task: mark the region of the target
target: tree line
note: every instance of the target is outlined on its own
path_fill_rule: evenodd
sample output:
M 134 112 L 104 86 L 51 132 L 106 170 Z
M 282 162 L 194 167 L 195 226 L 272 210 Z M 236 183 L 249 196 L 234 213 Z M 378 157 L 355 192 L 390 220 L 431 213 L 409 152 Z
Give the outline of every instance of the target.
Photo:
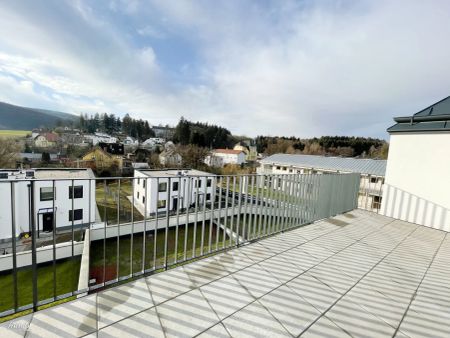
M 215 125 L 211 125 L 207 123 L 197 122 L 191 122 L 182 117 L 176 127 L 174 134 L 173 141 L 182 145 L 187 145 L 189 144 L 201 147 L 218 148 L 228 147 L 233 145 L 233 139 L 231 133 L 228 129 Z
M 93 115 L 81 114 L 79 120 L 79 128 L 83 131 L 90 133 L 93 133 L 97 131 L 110 134 L 123 133 L 138 139 L 139 141 L 143 141 L 151 137 L 155 136 L 154 132 L 146 120 L 131 118 L 129 114 L 126 114 L 123 118 L 117 117 L 113 114 L 99 114 L 97 113 Z

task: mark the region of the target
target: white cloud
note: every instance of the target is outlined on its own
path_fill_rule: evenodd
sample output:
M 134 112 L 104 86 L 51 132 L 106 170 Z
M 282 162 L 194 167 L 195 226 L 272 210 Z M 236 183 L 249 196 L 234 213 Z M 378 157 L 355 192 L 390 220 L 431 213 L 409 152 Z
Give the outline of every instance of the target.
M 259 2 L 202 2 L 181 1 L 148 3 L 112 1 L 110 5 L 113 17 L 81 1 L 66 5 L 56 2 L 49 7 L 27 2 L 6 2 L 0 4 L 3 22 L 0 31 L 0 83 L 10 85 L 0 98 L 18 104 L 39 103 L 66 111 L 109 111 L 117 113 L 129 112 L 137 117 L 148 118 L 151 123 L 175 123 L 181 115 L 191 119 L 223 124 L 235 133 L 296 135 L 301 137 L 335 134 L 382 136 L 395 115 L 410 114 L 447 95 L 450 84 L 450 48 L 445 42 L 450 30 L 447 14 L 450 10 L 450 3 L 445 1 L 309 2 L 276 2 L 267 5 Z M 171 65 L 167 57 L 160 56 L 158 47 L 147 45 L 141 36 L 156 38 L 181 59 L 186 58 L 181 66 Z M 195 55 L 186 51 L 177 41 L 188 43 L 195 51 Z M 126 21 L 119 25 L 116 14 L 126 12 Z M 185 77 L 193 72 L 197 73 L 190 83 Z M 130 36 L 130 25 L 135 27 L 135 36 Z M 177 81 L 177 74 L 184 77 L 183 81 Z

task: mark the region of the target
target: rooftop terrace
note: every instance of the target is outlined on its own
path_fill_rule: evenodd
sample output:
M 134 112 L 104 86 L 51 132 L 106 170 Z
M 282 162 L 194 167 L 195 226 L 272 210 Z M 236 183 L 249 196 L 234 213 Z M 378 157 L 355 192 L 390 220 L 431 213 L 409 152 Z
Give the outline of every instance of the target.
M 142 336 L 167 337 L 195 336 L 204 337 L 298 337 L 388 337 L 448 337 L 450 332 L 450 237 L 448 233 L 385 217 L 361 210 L 353 211 L 286 232 L 163 272 L 47 309 L 0 325 L 0 337 L 51 337 L 55 336 L 120 337 Z

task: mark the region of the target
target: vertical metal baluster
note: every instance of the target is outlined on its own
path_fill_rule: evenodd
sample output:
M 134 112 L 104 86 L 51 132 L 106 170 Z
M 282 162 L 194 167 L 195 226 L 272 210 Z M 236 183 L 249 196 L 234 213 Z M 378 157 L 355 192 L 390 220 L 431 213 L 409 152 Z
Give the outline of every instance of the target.
M 227 176 L 226 186 L 226 190 L 225 213 L 224 223 L 223 225 L 224 231 L 223 244 L 223 248 L 227 247 L 226 246 L 226 238 L 227 234 L 226 232 L 228 224 L 228 220 L 229 202 L 229 195 L 230 191 L 229 188 L 230 178 L 231 177 Z M 232 237 L 230 232 L 230 246 L 231 244 L 231 237 Z
M 179 218 L 180 206 L 181 202 L 180 199 L 181 179 L 182 178 L 178 177 L 178 183 L 177 181 L 178 186 L 177 193 L 177 201 L 176 220 L 175 239 L 174 261 L 175 265 L 177 263 L 178 259 L 178 247 L 179 227 Z
M 120 264 L 119 266 L 120 258 L 120 192 L 121 188 L 120 183 L 121 183 L 120 179 L 118 179 L 117 200 L 117 247 L 116 266 L 116 277 L 117 281 L 119 280 L 120 276 Z
M 215 199 L 215 195 L 216 191 L 215 186 L 216 186 L 215 177 L 208 178 L 207 176 L 206 181 L 206 186 L 209 178 L 211 180 L 210 189 L 210 211 L 209 230 L 208 249 L 208 253 L 211 253 L 212 249 L 212 235 L 213 227 Z
M 267 208 L 267 204 L 265 200 L 264 201 L 265 191 L 265 180 L 266 175 L 261 175 L 260 178 L 260 186 L 261 194 L 260 192 L 261 197 L 260 197 L 258 221 L 258 238 L 262 237 L 262 234 L 264 230 L 263 227 L 263 221 L 264 217 L 263 216 L 263 212 L 264 208 Z
M 253 200 L 254 202 L 253 196 L 253 192 L 254 180 L 255 176 L 253 175 L 251 175 L 251 179 L 249 191 L 250 189 L 251 193 L 249 195 L 247 190 L 247 206 L 248 220 L 247 239 L 248 241 L 251 240 L 252 223 L 253 219 Z M 250 195 L 250 211 L 249 213 L 248 211 L 248 199 Z
M 250 176 L 247 175 L 243 176 L 244 180 L 243 182 L 245 189 L 242 189 L 244 193 L 244 199 L 245 197 L 243 204 L 245 204 L 245 206 L 243 206 L 244 212 L 243 218 L 242 237 L 244 242 L 248 242 L 248 235 L 246 239 L 247 232 L 247 228 L 248 208 L 248 199 L 249 193 L 248 189 L 249 183 L 249 177 Z
M 260 214 L 259 212 L 261 208 L 261 203 L 259 195 L 261 178 L 263 176 L 256 175 L 255 177 L 256 185 L 255 183 L 256 189 L 255 206 L 253 222 L 253 239 L 258 238 L 259 238 L 260 222 Z M 258 229 L 258 225 L 259 223 L 259 227 Z
M 297 189 L 294 202 L 295 214 L 295 226 L 297 226 L 301 224 L 301 215 L 299 206 L 299 202 L 301 191 L 302 186 L 301 183 L 301 175 L 297 173 L 296 176 L 296 183 Z
M 193 232 L 193 249 L 192 256 L 190 257 L 195 258 L 196 256 L 196 240 L 197 232 L 198 212 L 198 204 L 199 196 L 198 198 L 199 188 L 199 179 L 197 175 L 194 180 L 195 180 L 196 183 L 195 184 L 196 191 L 195 196 L 195 206 L 194 210 L 195 216 L 194 218 L 195 220 Z
M 158 223 L 158 219 L 159 219 L 158 215 L 158 211 L 159 191 L 159 177 L 157 177 L 156 180 L 156 190 L 155 207 L 156 205 L 155 212 L 155 220 L 154 235 L 153 260 L 153 271 L 157 269 L 156 261 L 157 263 L 157 241 Z M 152 184 L 155 183 L 153 179 Z
M 242 177 L 244 176 L 239 176 L 238 181 L 239 179 L 238 206 L 238 211 L 236 223 L 236 246 L 238 246 L 239 245 L 240 229 L 241 214 L 242 200 L 242 193 L 243 195 L 242 187 L 243 183 L 242 182 Z
M 273 211 L 272 201 L 270 200 L 271 192 L 271 187 L 273 179 L 273 176 L 266 176 L 264 182 L 264 203 L 265 205 L 263 209 L 264 217 L 263 229 L 262 233 L 264 237 L 267 235 L 267 220 L 269 217 L 268 212 L 272 213 Z
M 106 179 L 104 179 L 104 227 L 103 246 L 103 285 L 105 285 L 106 281 L 106 241 L 107 233 L 106 229 L 107 225 L 107 209 L 106 190 L 107 192 L 106 183 Z
M 184 191 L 186 191 L 186 182 L 187 184 L 187 196 L 186 215 L 185 224 L 184 243 L 184 247 L 183 260 L 186 261 L 187 257 L 187 251 L 188 237 L 189 217 L 189 212 L 191 201 L 192 190 L 191 189 L 191 178 L 189 177 L 183 181 L 185 182 L 184 186 Z
M 285 177 L 283 187 L 282 195 L 283 199 L 283 216 L 280 223 L 280 227 L 279 232 L 281 229 L 281 231 L 285 229 L 288 214 L 289 202 L 289 198 L 288 200 L 289 194 L 288 192 L 290 188 L 289 178 L 290 180 L 290 175 L 286 174 Z
M 221 214 L 222 206 L 221 208 L 222 198 L 222 191 L 223 177 L 218 177 L 216 182 L 220 182 L 219 185 L 218 207 L 218 219 L 216 227 L 216 243 L 215 247 L 217 251 L 219 247 L 220 228 L 221 220 Z M 217 189 L 217 184 L 214 188 L 215 192 Z
M 11 197 L 11 220 L 12 242 L 12 248 L 13 270 L 13 285 L 14 291 L 13 289 L 14 299 L 14 312 L 17 312 L 18 308 L 18 291 L 17 268 L 17 263 L 16 240 L 16 217 L 15 212 L 16 214 L 15 201 L 15 183 L 11 181 L 10 183 Z
M 74 212 L 74 181 L 73 179 L 71 180 L 72 184 L 72 200 L 71 204 L 72 212 L 71 232 L 72 236 L 72 248 L 71 246 L 72 252 L 72 260 L 74 256 L 74 221 L 75 217 Z
M 168 261 L 168 238 L 169 232 L 168 234 L 169 228 L 169 212 L 171 197 L 171 178 L 169 177 L 168 179 L 166 192 L 167 190 L 166 210 L 166 226 L 165 231 L 164 252 L 164 267 L 167 271 Z
M 52 206 L 53 215 L 52 224 L 53 227 L 52 232 L 52 249 L 53 259 L 52 263 L 53 277 L 53 299 L 56 300 L 56 277 L 56 225 L 56 220 L 55 203 L 56 193 L 55 180 L 52 180 L 52 187 L 53 191 Z
M 134 198 L 134 191 L 135 193 L 134 186 L 134 182 L 132 177 L 130 180 L 132 191 L 132 196 L 131 215 L 131 234 L 130 253 L 130 275 L 133 276 L 133 257 L 134 239 L 134 203 L 135 205 Z
M 269 221 L 268 233 L 265 233 L 265 235 L 272 233 L 273 229 L 275 228 L 279 221 L 280 199 L 279 187 L 281 186 L 282 179 L 280 174 L 275 177 L 270 177 L 269 186 L 269 198 L 271 205 Z
M 207 178 L 205 177 L 201 177 L 200 180 L 203 181 L 203 198 L 202 217 L 202 222 L 201 241 L 200 252 L 200 256 L 203 256 L 204 250 L 205 231 L 206 215 L 206 204 L 207 184 Z
M 35 205 L 34 201 L 35 191 L 34 192 L 35 182 L 30 180 L 29 191 L 29 205 L 30 215 L 29 219 L 31 227 L 32 239 L 32 246 L 31 250 L 32 256 L 32 276 L 33 298 L 33 312 L 37 311 L 38 307 L 38 288 L 37 277 L 38 279 L 37 270 L 37 265 L 36 238 L 37 232 L 36 232 L 35 209 Z
M 144 211 L 143 238 L 142 260 L 142 272 L 145 273 L 146 269 L 145 270 L 146 254 L 146 239 L 147 221 L 148 213 L 147 206 L 149 202 L 148 197 L 148 192 L 147 194 L 148 188 L 148 182 L 147 177 L 143 178 L 142 178 L 145 185 L 145 189 L 144 193 L 145 199 Z M 138 182 L 141 181 L 139 177 Z M 133 184 L 136 184 L 135 180 Z
M 231 234 L 235 233 L 236 236 L 236 232 L 234 232 L 234 225 L 235 211 L 235 207 L 236 189 L 236 177 L 237 176 L 233 175 L 232 192 L 232 206 L 231 208 L 232 212 L 232 216 L 230 222 L 230 228 Z M 230 236 L 230 246 L 233 246 L 232 236 Z

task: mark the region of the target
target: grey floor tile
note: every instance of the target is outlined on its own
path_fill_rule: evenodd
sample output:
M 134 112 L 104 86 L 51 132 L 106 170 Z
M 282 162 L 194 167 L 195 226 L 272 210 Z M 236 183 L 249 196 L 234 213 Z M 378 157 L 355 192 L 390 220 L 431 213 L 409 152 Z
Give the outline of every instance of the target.
M 220 323 L 198 335 L 197 338 L 226 338 L 231 337 L 225 328 L 222 323 Z
M 183 266 L 184 271 L 187 273 L 193 283 L 198 287 L 222 277 L 228 275 L 229 273 L 220 263 L 218 259 L 214 257 L 209 258 L 205 259 L 194 262 L 194 263 Z
M 268 292 L 281 285 L 281 282 L 270 274 L 260 266 L 256 264 L 245 269 L 237 272 L 231 275 L 253 296 L 257 298 Z
M 204 331 L 218 323 L 219 319 L 199 290 L 193 290 L 187 293 L 170 300 L 156 307 L 158 313 L 163 327 L 167 337 L 192 337 Z
M 244 254 L 250 259 L 256 263 L 276 255 L 276 252 L 274 252 L 269 249 L 268 249 L 257 242 L 250 244 L 239 248 L 239 251 Z
M 315 267 L 308 271 L 308 273 L 316 278 L 336 291 L 341 294 L 343 294 L 349 290 L 353 286 L 358 282 L 358 279 L 349 276 L 335 268 L 334 268 L 333 264 L 327 263 L 329 262 L 324 262 Z
M 259 265 L 276 278 L 281 282 L 284 283 L 292 279 L 300 274 L 304 270 L 293 264 L 288 260 L 284 259 L 280 254 L 276 256 L 268 259 L 259 263 Z
M 340 297 L 340 294 L 311 275 L 304 273 L 286 285 L 303 298 L 321 312 L 325 311 L 329 307 Z
M 262 305 L 257 302 L 256 301 L 223 321 L 224 325 L 230 333 L 232 337 L 292 337 L 283 327 Z
M 160 303 L 196 288 L 196 286 L 190 277 L 188 273 L 186 273 L 183 267 L 178 267 L 178 268 L 154 275 L 145 279 L 151 292 L 152 297 L 155 305 L 160 304 Z
M 230 250 L 218 255 L 217 258 L 220 264 L 230 273 L 232 273 L 245 268 L 255 263 L 255 261 L 251 260 L 248 256 L 239 250 Z
M 217 314 L 221 320 L 224 318 L 244 307 L 255 300 L 249 293 L 236 279 L 231 276 L 227 276 L 219 280 L 204 286 L 200 288 L 203 295 Z
M 98 338 L 115 337 L 160 337 L 164 337 L 164 333 L 155 308 L 143 312 L 101 329 L 98 333 Z
M 101 328 L 108 325 L 144 310 L 151 308 L 154 304 L 146 283 L 144 279 L 140 279 L 136 281 L 128 283 L 99 293 L 97 298 L 98 306 L 98 326 Z
M 361 308 L 361 307 L 353 303 L 344 297 L 344 298 L 338 301 L 325 315 L 337 325 L 353 337 L 390 337 L 395 333 L 395 328 L 389 325 L 385 322 Z
M 348 334 L 329 319 L 325 316 L 323 316 L 304 332 L 300 337 L 315 338 L 350 338 L 352 337 Z
M 294 336 L 298 336 L 304 329 L 320 316 L 320 312 L 292 290 L 286 286 L 281 286 L 258 300 L 285 328 L 288 331 Z
M 27 337 L 80 337 L 96 331 L 97 327 L 96 302 L 96 295 L 92 295 L 86 297 L 38 312 L 34 314 L 29 328 L 27 332 Z
M 9 337 L 13 338 L 20 337 L 24 337 L 26 332 L 29 328 L 32 317 L 32 314 L 30 314 L 25 316 L 19 317 L 12 320 L 6 322 L 0 323 L 0 337 Z

